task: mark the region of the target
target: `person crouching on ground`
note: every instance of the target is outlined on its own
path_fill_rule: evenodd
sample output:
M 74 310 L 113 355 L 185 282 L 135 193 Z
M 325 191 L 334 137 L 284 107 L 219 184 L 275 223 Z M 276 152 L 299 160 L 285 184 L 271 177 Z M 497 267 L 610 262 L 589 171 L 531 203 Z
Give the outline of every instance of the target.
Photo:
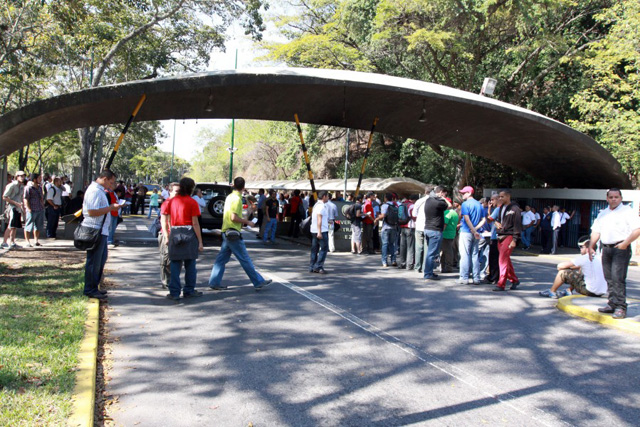
M 580 250 L 580 255 L 570 261 L 562 262 L 557 265 L 558 272 L 551 288 L 544 291 L 539 292 L 540 296 L 555 298 L 570 295 L 575 291 L 583 295 L 591 297 L 601 297 L 607 290 L 607 283 L 604 276 L 600 254 L 594 255 L 591 261 L 589 257 L 589 250 L 590 238 L 586 237 L 578 243 Z M 569 284 L 569 289 L 565 292 L 557 290 L 564 284 Z
M 226 197 L 223 214 L 222 236 L 223 240 L 218 256 L 216 258 L 209 280 L 209 287 L 214 290 L 223 290 L 229 287 L 221 284 L 226 265 L 233 254 L 240 263 L 256 290 L 260 290 L 272 283 L 271 279 L 265 279 L 256 271 L 251 259 L 248 255 L 244 241 L 241 234 L 241 226 L 245 225 L 250 227 L 254 225 L 251 221 L 243 219 L 242 214 L 242 192 L 245 187 L 245 180 L 241 177 L 235 177 L 233 184 L 233 192 Z
M 162 235 L 166 236 L 164 241 L 168 246 L 171 275 L 169 285 L 169 293 L 166 297 L 174 301 L 179 301 L 181 292 L 180 275 L 183 262 L 185 269 L 185 284 L 181 294 L 186 298 L 202 296 L 202 292 L 195 290 L 197 276 L 196 261 L 198 257 L 198 252 L 203 252 L 203 243 L 198 218 L 201 212 L 197 203 L 191 196 L 195 185 L 194 179 L 184 177 L 180 180 L 178 194 L 163 204 L 161 214 Z

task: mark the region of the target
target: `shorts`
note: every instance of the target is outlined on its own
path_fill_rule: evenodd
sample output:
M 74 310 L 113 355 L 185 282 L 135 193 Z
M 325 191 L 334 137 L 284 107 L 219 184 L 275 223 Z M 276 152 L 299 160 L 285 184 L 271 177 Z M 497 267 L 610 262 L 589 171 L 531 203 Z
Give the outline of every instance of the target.
M 352 243 L 357 243 L 357 244 L 361 243 L 362 239 L 362 227 L 353 223 L 351 225 L 351 230 L 352 232 L 351 237 Z
M 595 297 L 599 297 L 602 295 L 594 294 L 588 290 L 584 279 L 584 275 L 578 270 L 574 269 L 566 269 L 561 271 L 561 278 L 563 282 L 571 286 L 575 290 L 581 294 L 586 296 Z
M 22 227 L 22 216 L 21 211 L 15 208 L 11 208 L 10 216 L 8 226 L 9 229 L 21 229 Z
M 24 228 L 26 232 L 42 231 L 44 228 L 44 211 L 39 211 L 35 212 L 31 211 L 28 211 L 26 217 L 25 226 Z

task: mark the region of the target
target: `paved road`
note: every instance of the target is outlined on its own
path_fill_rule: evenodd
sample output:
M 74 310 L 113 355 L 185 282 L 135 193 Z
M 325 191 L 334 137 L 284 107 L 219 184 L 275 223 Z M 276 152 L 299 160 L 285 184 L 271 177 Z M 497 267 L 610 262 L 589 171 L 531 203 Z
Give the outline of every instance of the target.
M 164 299 L 158 276 L 156 248 L 121 246 L 110 252 L 108 277 L 123 284 L 110 294 L 112 334 L 120 339 L 114 346 L 114 367 L 108 392 L 119 396 L 119 410 L 112 415 L 118 425 L 165 426 L 221 425 L 227 426 L 300 425 L 637 425 L 640 414 L 640 338 L 569 316 L 555 309 L 553 300 L 537 297 L 537 292 L 548 287 L 558 260 L 550 257 L 516 257 L 515 266 L 523 283 L 521 290 L 497 295 L 487 286 L 477 287 L 454 285 L 454 276 L 437 283 L 425 283 L 414 272 L 379 268 L 379 257 L 330 254 L 326 264 L 328 276 L 307 273 L 308 248 L 283 241 L 276 247 L 266 247 L 247 233 L 247 247 L 262 273 L 278 282 L 270 288 L 256 293 L 236 261 L 230 263 L 224 280 L 232 289 L 215 293 L 206 288 L 204 297 L 175 305 Z M 205 287 L 219 245 L 211 239 L 198 263 L 198 282 Z M 640 273 L 630 268 L 631 297 L 640 297 Z

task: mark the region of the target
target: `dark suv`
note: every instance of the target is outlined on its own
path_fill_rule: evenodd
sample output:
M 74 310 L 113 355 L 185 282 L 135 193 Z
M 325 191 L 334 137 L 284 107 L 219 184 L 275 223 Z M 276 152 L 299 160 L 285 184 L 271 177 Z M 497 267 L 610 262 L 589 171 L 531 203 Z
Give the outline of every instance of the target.
M 203 197 L 206 203 L 206 208 L 202 211 L 200 224 L 202 228 L 211 229 L 220 229 L 222 226 L 222 222 L 225 199 L 232 191 L 232 187 L 228 185 L 213 183 L 197 183 L 196 188 L 202 189 Z

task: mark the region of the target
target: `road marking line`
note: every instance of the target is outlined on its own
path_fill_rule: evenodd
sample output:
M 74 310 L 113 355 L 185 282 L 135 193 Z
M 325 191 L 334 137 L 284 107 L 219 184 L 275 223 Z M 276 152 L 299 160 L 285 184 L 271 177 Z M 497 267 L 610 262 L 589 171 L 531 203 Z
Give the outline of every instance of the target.
M 527 416 L 544 425 L 554 425 L 514 405 L 510 401 L 518 398 L 507 392 L 492 392 L 488 390 L 495 387 L 483 383 L 481 379 L 472 374 L 454 366 L 425 351 L 420 349 L 413 345 L 405 342 L 324 299 L 272 273 L 266 273 L 275 281 L 313 302 L 341 317 L 367 333 L 376 337 L 457 380 L 477 390 L 484 395 L 508 406 L 515 411 Z M 534 407 L 532 408 L 540 414 L 553 419 L 553 423 L 570 424 L 541 409 Z

